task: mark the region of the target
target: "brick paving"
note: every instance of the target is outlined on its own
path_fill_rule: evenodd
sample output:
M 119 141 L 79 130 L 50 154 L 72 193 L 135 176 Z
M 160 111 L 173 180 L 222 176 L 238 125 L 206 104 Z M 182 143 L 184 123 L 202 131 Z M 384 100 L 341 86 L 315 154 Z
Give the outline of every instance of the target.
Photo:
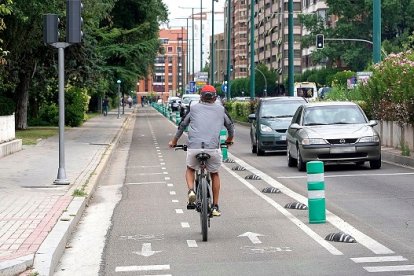
M 73 197 L 59 194 L 23 192 L 19 191 L 18 193 L 12 194 L 0 194 L 0 261 L 9 260 L 35 253 L 54 225 L 71 201 Z

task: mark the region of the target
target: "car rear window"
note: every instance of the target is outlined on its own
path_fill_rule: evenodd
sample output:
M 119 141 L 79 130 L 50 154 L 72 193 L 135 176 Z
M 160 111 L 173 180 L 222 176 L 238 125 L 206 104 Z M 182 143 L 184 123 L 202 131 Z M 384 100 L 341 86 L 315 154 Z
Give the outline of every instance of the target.
M 337 105 L 330 106 L 319 106 L 307 108 L 304 114 L 304 125 L 320 125 L 343 124 L 363 124 L 367 122 L 366 118 L 362 112 L 361 109 L 356 106 L 350 105 L 343 106 Z
M 268 102 L 263 102 L 260 112 L 261 112 L 261 117 L 293 117 L 293 116 L 297 109 L 300 105 L 304 104 L 304 102 L 302 101 L 266 101 Z

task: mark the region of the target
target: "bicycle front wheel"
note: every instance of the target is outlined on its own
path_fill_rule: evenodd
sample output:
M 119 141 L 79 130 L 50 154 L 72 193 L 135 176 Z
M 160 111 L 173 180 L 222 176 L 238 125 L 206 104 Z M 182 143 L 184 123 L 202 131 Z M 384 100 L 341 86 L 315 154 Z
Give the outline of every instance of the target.
M 200 217 L 201 225 L 202 239 L 203 241 L 207 241 L 208 237 L 208 220 L 209 216 L 208 211 L 208 200 L 207 196 L 208 192 L 208 184 L 206 179 L 202 177 L 200 185 L 201 191 L 201 208 Z

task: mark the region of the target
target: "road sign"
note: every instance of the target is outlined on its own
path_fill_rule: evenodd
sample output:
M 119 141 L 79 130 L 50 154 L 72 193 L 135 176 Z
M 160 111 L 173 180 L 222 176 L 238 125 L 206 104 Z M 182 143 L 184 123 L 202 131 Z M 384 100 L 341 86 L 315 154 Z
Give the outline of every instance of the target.
M 227 81 L 223 82 L 223 83 L 221 87 L 222 90 L 225 94 L 227 91 Z
M 195 93 L 196 91 L 196 83 L 194 81 L 190 81 L 189 85 L 190 87 L 189 91 L 191 92 L 189 93 Z

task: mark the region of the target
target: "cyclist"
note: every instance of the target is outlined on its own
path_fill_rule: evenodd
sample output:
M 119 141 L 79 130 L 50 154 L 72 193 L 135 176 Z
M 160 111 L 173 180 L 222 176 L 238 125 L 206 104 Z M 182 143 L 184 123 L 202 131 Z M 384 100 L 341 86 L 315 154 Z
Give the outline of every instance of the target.
M 202 151 L 209 153 L 211 157 L 207 160 L 206 169 L 210 173 L 212 184 L 213 197 L 212 216 L 221 216 L 218 204 L 219 201 L 220 183 L 219 169 L 222 163 L 222 155 L 220 147 L 220 132 L 224 125 L 228 132 L 228 137 L 225 143 L 232 144 L 234 135 L 234 125 L 230 117 L 226 112 L 223 106 L 215 103 L 217 95 L 215 88 L 209 84 L 202 87 L 200 94 L 200 102 L 192 105 L 190 111 L 186 115 L 179 125 L 176 134 L 169 143 L 169 147 L 174 147 L 188 125 L 188 146 L 186 163 L 187 167 L 185 176 L 188 188 L 188 204 L 194 204 L 196 197 L 194 190 L 195 171 L 199 166 L 198 162 L 195 156 Z M 204 149 L 201 148 L 204 143 Z

